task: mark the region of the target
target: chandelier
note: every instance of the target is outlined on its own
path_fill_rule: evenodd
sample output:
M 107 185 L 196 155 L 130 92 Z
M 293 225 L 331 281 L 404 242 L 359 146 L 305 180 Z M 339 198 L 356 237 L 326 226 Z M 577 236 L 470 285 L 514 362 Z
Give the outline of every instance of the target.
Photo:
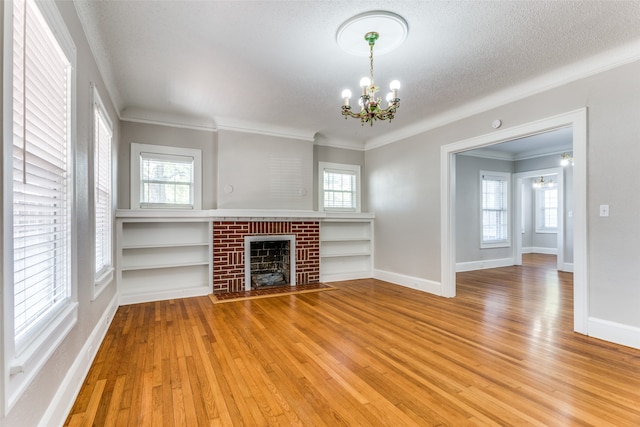
M 393 80 L 390 84 L 391 92 L 387 94 L 386 98 L 387 104 L 387 108 L 382 108 L 381 99 L 376 95 L 379 91 L 379 87 L 375 86 L 373 74 L 373 49 L 376 41 L 379 37 L 378 32 L 367 32 L 363 38 L 369 43 L 370 77 L 363 77 L 360 81 L 360 86 L 362 89 L 362 94 L 359 99 L 360 111 L 356 113 L 352 112 L 349 103 L 352 94 L 349 89 L 345 89 L 342 93 L 343 102 L 342 113 L 346 120 L 348 116 L 360 119 L 362 125 L 369 123 L 371 127 L 374 121 L 381 120 L 392 120 L 399 105 L 398 91 L 401 83 L 397 80 Z
M 544 176 L 542 176 L 538 179 L 535 179 L 533 183 L 533 187 L 535 188 L 554 187 L 555 183 L 551 180 L 545 181 Z

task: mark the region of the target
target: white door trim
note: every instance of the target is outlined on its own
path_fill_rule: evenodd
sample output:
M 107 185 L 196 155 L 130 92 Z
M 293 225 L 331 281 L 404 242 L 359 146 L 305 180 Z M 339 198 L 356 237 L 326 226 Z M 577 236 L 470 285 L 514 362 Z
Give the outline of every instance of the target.
M 455 155 L 458 153 L 540 133 L 562 127 L 571 126 L 573 130 L 573 152 L 574 164 L 573 168 L 574 226 L 574 331 L 587 335 L 588 302 L 587 251 L 588 240 L 587 231 L 587 109 L 583 108 L 536 121 L 448 144 L 441 147 L 441 273 L 442 295 L 446 297 L 454 297 L 456 293 L 455 247 Z
M 522 265 L 522 195 L 522 183 L 524 179 L 535 178 L 542 176 L 555 176 L 558 192 L 558 213 L 557 240 L 556 244 L 557 252 L 557 269 L 561 271 L 565 269 L 564 255 L 565 251 L 564 242 L 564 234 L 565 230 L 564 217 L 565 208 L 564 203 L 564 175 L 562 167 L 553 168 L 523 172 L 513 174 L 514 204 L 512 227 L 514 247 L 514 265 Z

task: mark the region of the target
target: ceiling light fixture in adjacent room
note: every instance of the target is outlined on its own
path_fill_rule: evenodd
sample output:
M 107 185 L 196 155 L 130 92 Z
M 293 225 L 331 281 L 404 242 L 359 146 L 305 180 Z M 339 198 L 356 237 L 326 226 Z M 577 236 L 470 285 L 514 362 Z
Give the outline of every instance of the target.
M 545 181 L 544 176 L 542 176 L 538 179 L 535 179 L 533 183 L 533 187 L 535 188 L 554 187 L 555 183 L 551 180 Z
M 386 95 L 387 107 L 382 109 L 382 100 L 377 95 L 379 88 L 374 84 L 373 49 L 380 36 L 380 31 L 387 29 L 390 35 L 388 43 L 384 47 L 384 53 L 391 51 L 401 44 L 407 36 L 408 26 L 403 18 L 390 12 L 377 11 L 362 14 L 350 19 L 341 26 L 337 34 L 338 44 L 347 52 L 357 54 L 362 52 L 347 43 L 357 31 L 361 31 L 365 28 L 370 29 L 376 29 L 376 31 L 364 31 L 364 38 L 368 45 L 369 51 L 370 72 L 369 77 L 363 77 L 360 81 L 362 93 L 359 99 L 360 111 L 356 113 L 352 112 L 349 101 L 353 93 L 347 88 L 342 93 L 343 102 L 342 114 L 345 118 L 350 117 L 360 119 L 362 125 L 368 123 L 372 126 L 374 121 L 381 120 L 392 120 L 399 105 L 398 91 L 401 83 L 397 80 L 393 80 L 390 84 L 391 91 Z
M 573 165 L 573 159 L 572 155 L 566 152 L 563 152 L 561 155 L 561 163 L 560 161 L 561 166 L 564 166 Z

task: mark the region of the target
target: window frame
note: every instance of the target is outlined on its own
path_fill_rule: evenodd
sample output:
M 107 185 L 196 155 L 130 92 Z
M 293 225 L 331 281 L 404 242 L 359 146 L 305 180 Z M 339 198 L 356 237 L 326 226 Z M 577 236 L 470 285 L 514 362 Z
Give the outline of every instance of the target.
M 159 145 L 135 143 L 131 143 L 130 174 L 131 179 L 130 188 L 130 208 L 133 210 L 163 210 L 167 209 L 186 210 L 200 210 L 202 205 L 202 151 L 198 149 Z M 191 206 L 168 204 L 155 204 L 148 206 L 144 206 L 140 201 L 142 180 L 141 174 L 140 159 L 143 153 L 158 154 L 160 158 L 165 156 L 188 157 L 193 157 L 193 180 L 192 184 L 193 194 L 193 202 Z
M 68 236 L 68 259 L 63 266 L 69 270 L 65 297 L 59 305 L 38 320 L 23 340 L 17 342 L 15 332 L 14 282 L 13 207 L 13 142 L 3 144 L 3 270 L 4 322 L 3 336 L 4 350 L 3 413 L 8 413 L 54 352 L 77 323 L 78 317 L 77 286 L 77 240 L 75 183 L 76 143 L 76 86 L 77 52 L 72 38 L 54 2 L 35 1 L 29 3 L 38 10 L 42 19 L 68 63 L 67 80 L 67 105 L 66 172 L 67 176 L 66 191 L 69 227 Z M 3 97 L 3 141 L 13 141 L 13 55 L 14 51 L 13 42 L 13 7 L 15 2 L 4 2 Z
M 93 219 L 94 243 L 92 247 L 94 251 L 92 258 L 94 262 L 94 285 L 92 295 L 94 301 L 108 285 L 113 282 L 114 274 L 114 263 L 113 240 L 114 221 L 113 148 L 113 125 L 106 108 L 94 83 L 91 85 L 92 107 L 92 147 L 93 153 L 92 157 L 93 197 Z M 103 259 L 103 268 L 97 271 L 97 247 L 99 238 L 97 219 L 99 187 L 101 186 L 99 171 L 100 171 L 100 145 L 98 125 L 98 119 L 103 121 L 109 132 L 108 140 L 108 157 L 105 161 L 108 172 L 107 180 L 102 185 L 107 185 L 107 202 L 106 206 L 108 210 L 106 231 L 102 237 L 106 239 L 108 259 Z
M 553 187 L 547 187 L 535 188 L 535 232 L 539 234 L 554 234 L 558 232 L 559 212 L 559 192 L 558 187 L 554 185 Z M 545 211 L 547 211 L 545 193 L 548 191 L 556 191 L 556 204 L 555 208 L 556 212 L 556 227 L 546 226 L 546 218 Z
M 479 232 L 480 244 L 480 249 L 510 247 L 511 245 L 511 214 L 512 216 L 511 201 L 512 197 L 511 192 L 511 173 L 506 172 L 488 171 L 481 170 L 479 174 L 479 220 L 480 228 Z M 484 213 L 486 209 L 484 207 L 484 182 L 486 178 L 491 178 L 495 181 L 500 181 L 505 183 L 504 196 L 506 200 L 505 206 L 502 210 L 506 219 L 506 224 L 500 224 L 504 228 L 504 232 L 507 238 L 501 239 L 495 239 L 489 240 L 485 239 L 485 235 L 484 230 L 485 226 L 484 221 Z
M 329 162 L 318 162 L 318 207 L 319 211 L 332 212 L 350 212 L 361 213 L 361 169 L 360 165 L 335 163 Z M 355 176 L 355 206 L 352 208 L 348 208 L 326 207 L 324 204 L 325 193 L 324 182 L 324 175 L 326 171 L 347 174 Z

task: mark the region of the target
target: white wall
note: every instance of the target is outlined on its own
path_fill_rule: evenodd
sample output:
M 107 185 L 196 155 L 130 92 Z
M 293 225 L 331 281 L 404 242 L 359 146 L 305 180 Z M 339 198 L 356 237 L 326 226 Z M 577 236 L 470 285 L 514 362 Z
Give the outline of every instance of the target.
M 361 177 L 365 177 L 365 172 L 364 151 L 340 148 L 318 145 L 314 145 L 313 174 L 314 202 L 313 209 L 318 211 L 318 162 L 325 162 L 347 164 L 360 166 L 361 172 Z M 361 211 L 368 212 L 368 202 L 366 196 L 365 187 L 366 183 L 362 183 Z
M 525 214 L 528 219 L 523 237 L 523 248 L 529 247 L 540 248 L 557 249 L 557 235 L 553 233 L 536 233 L 535 228 L 535 192 L 531 190 L 533 179 L 524 180 L 526 192 L 522 195 L 531 199 L 526 201 L 529 206 L 530 211 Z M 564 257 L 565 263 L 573 263 L 573 219 L 572 215 L 573 207 L 573 170 L 571 166 L 563 167 L 564 193 Z M 515 161 L 515 172 L 526 172 L 560 167 L 560 156 L 556 154 L 537 158 Z
M 376 212 L 375 269 L 440 282 L 440 146 L 489 133 L 492 120 L 500 117 L 504 127 L 515 126 L 585 107 L 588 107 L 588 214 L 588 258 L 589 316 L 640 329 L 640 288 L 637 284 L 640 273 L 640 244 L 640 193 L 636 189 L 640 176 L 640 62 L 636 62 L 579 80 L 417 135 L 396 143 L 369 150 L 365 154 L 370 209 Z M 599 204 L 610 204 L 610 218 L 598 217 Z
M 502 172 L 513 173 L 514 166 L 512 161 L 482 158 L 465 155 L 456 155 L 456 262 L 460 263 L 487 260 L 495 260 L 513 257 L 513 236 L 511 236 L 511 242 L 508 247 L 492 248 L 480 248 L 481 232 L 481 216 L 480 171 Z M 512 207 L 514 202 L 513 197 L 511 201 Z
M 202 151 L 203 175 L 202 209 L 216 209 L 217 169 L 217 132 L 173 127 L 161 125 L 121 121 L 121 129 L 120 147 L 118 159 L 118 209 L 130 209 L 130 167 L 131 143 L 137 143 L 199 149 Z
M 90 148 L 92 115 L 90 81 L 95 83 L 114 125 L 114 145 L 116 150 L 119 137 L 119 125 L 115 111 L 93 58 L 72 2 L 60 1 L 57 5 L 77 48 L 76 99 L 77 113 L 76 133 L 77 137 L 75 172 L 76 231 L 77 245 L 77 272 L 78 322 L 50 358 L 9 413 L 0 420 L 0 425 L 9 426 L 35 426 L 41 421 L 46 425 L 55 425 L 54 421 L 42 418 L 52 415 L 48 411 L 58 404 L 62 407 L 73 403 L 75 389 L 65 388 L 70 378 L 80 378 L 80 383 L 91 360 L 87 357 L 85 344 L 93 337 L 97 337 L 105 328 L 104 317 L 109 314 L 108 310 L 112 309 L 116 290 L 113 282 L 92 302 L 93 273 L 92 239 L 87 237 L 93 234 L 91 223 L 93 209 L 92 196 L 92 175 L 89 167 L 91 152 Z M 92 353 L 98 349 L 94 345 Z
M 120 148 L 118 158 L 118 209 L 130 209 L 130 143 L 139 143 L 201 149 L 203 156 L 203 209 L 232 208 L 255 209 L 284 209 L 317 210 L 317 163 L 323 161 L 360 165 L 364 172 L 364 151 L 316 145 L 308 141 L 286 138 L 221 130 L 217 132 L 173 127 L 163 125 L 122 121 L 121 126 Z M 362 199 L 363 206 L 366 211 L 366 198 Z
M 218 184 L 217 191 L 218 199 L 217 208 L 222 209 L 277 209 L 312 210 L 314 197 L 313 180 L 313 143 L 308 141 L 263 135 L 220 130 L 218 138 Z

